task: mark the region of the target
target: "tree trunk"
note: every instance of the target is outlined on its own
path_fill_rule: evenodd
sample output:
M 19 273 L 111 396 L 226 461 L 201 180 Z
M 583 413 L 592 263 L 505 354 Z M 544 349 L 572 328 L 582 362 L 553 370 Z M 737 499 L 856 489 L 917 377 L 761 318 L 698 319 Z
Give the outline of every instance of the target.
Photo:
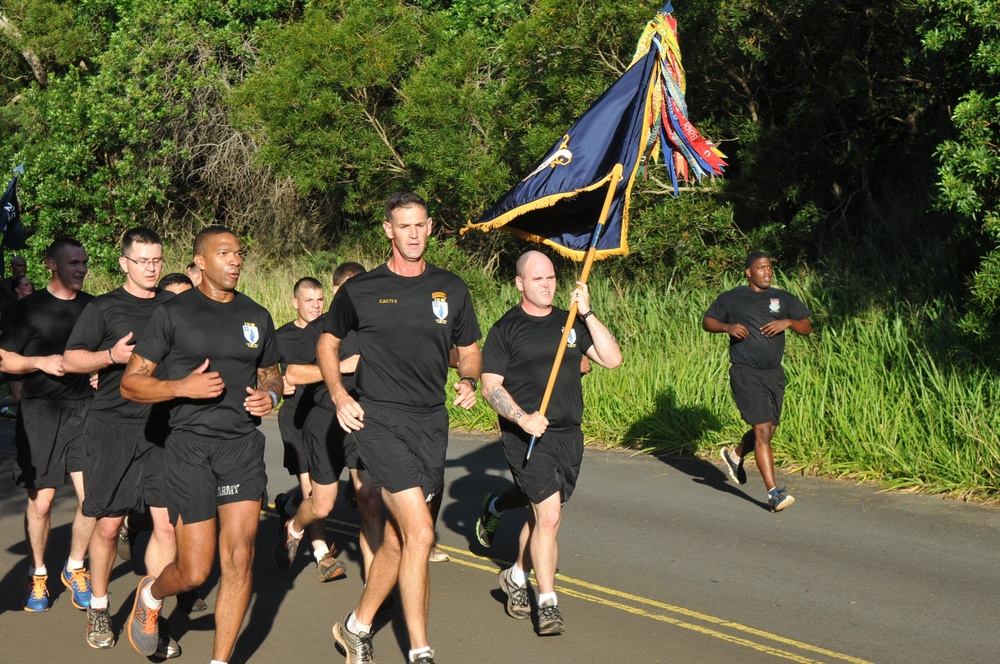
M 41 87 L 47 87 L 47 73 L 41 61 L 31 48 L 22 45 L 22 35 L 16 27 L 4 13 L 0 12 L 0 29 L 21 51 L 23 57 L 32 70 L 35 78 Z

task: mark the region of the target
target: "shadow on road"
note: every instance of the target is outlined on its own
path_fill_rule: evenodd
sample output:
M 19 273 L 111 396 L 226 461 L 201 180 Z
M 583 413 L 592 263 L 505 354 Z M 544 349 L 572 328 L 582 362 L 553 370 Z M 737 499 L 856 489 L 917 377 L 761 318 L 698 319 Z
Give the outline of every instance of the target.
M 691 476 L 694 482 L 736 496 L 767 509 L 767 503 L 753 498 L 729 481 L 726 472 L 713 463 L 693 456 L 698 443 L 709 432 L 718 432 L 723 425 L 709 409 L 699 406 L 685 406 L 679 404 L 676 392 L 671 389 L 658 395 L 653 412 L 641 418 L 631 425 L 624 439 L 629 446 L 642 449 L 678 471 Z

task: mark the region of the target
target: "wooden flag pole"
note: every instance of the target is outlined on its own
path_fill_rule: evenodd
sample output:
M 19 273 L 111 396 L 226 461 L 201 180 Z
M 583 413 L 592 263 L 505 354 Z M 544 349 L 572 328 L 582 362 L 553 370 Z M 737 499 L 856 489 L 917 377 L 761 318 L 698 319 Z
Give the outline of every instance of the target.
M 581 284 L 586 284 L 596 255 L 598 241 L 601 235 L 623 171 L 623 164 L 616 164 L 611 173 L 610 182 L 607 195 L 586 256 L 581 274 L 578 280 Z M 544 416 L 547 409 L 564 355 L 567 341 L 577 314 L 577 305 L 574 301 L 569 310 L 567 319 L 544 394 L 538 412 Z M 525 465 L 529 459 L 537 437 L 532 436 L 525 457 Z

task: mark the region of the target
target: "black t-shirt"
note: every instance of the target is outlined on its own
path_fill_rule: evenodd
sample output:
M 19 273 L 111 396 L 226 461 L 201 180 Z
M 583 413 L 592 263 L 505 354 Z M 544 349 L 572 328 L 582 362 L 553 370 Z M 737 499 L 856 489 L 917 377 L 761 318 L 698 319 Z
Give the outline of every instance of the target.
M 517 404 L 527 413 L 536 412 L 540 406 L 569 312 L 554 307 L 548 316 L 540 317 L 529 315 L 518 304 L 496 322 L 489 332 L 483 348 L 483 372 L 504 376 L 503 385 Z M 549 422 L 548 430 L 565 432 L 578 429 L 582 421 L 583 401 L 580 369 L 582 356 L 592 347 L 593 341 L 585 324 L 577 317 L 567 342 L 565 352 L 545 415 Z M 502 430 L 523 434 L 521 427 L 501 416 L 499 422 Z
M 299 359 L 295 354 L 304 331 L 304 329 L 297 326 L 293 320 L 276 329 L 276 336 L 282 373 L 283 375 L 288 364 L 308 364 Z M 284 398 L 282 409 L 288 408 L 288 412 L 294 412 L 303 396 L 303 386 L 297 386 L 294 394 Z
M 444 388 L 449 367 L 449 351 L 452 346 L 467 346 L 479 341 L 481 333 L 467 286 L 458 276 L 429 264 L 421 275 L 414 277 L 397 276 L 384 264 L 369 272 L 352 277 L 339 290 L 334 298 L 322 330 L 344 340 L 350 330 L 357 330 L 360 359 L 355 377 L 357 393 L 363 398 L 404 408 L 422 409 L 443 407 L 445 398 Z
M 172 293 L 164 291 L 151 298 L 137 298 L 120 287 L 115 290 L 95 298 L 84 308 L 67 342 L 66 350 L 106 351 L 111 348 L 131 331 L 133 345 L 138 341 L 157 306 L 171 297 Z M 151 410 L 151 404 L 142 404 L 124 399 L 121 395 L 120 386 L 125 367 L 123 364 L 113 364 L 99 371 L 98 389 L 91 406 L 91 412 L 104 412 L 115 417 L 146 418 Z
M 63 300 L 55 297 L 46 289 L 41 289 L 22 299 L 13 307 L 0 339 L 0 348 L 27 357 L 36 357 L 63 354 L 68 339 L 78 318 L 93 296 L 81 291 L 71 300 Z M 75 400 L 89 398 L 94 394 L 87 375 L 69 374 L 62 376 L 53 376 L 40 371 L 24 374 L 22 398 L 57 398 Z
M 268 311 L 241 293 L 236 293 L 233 301 L 224 303 L 209 299 L 198 289 L 191 289 L 175 296 L 157 308 L 133 352 L 158 365 L 158 377 L 164 380 L 175 380 L 184 378 L 209 358 L 209 371 L 218 371 L 226 386 L 222 395 L 212 400 L 178 399 L 171 404 L 170 426 L 172 430 L 213 438 L 233 439 L 248 435 L 259 423 L 259 419 L 250 415 L 243 406 L 248 387 L 256 387 L 257 369 L 277 365 L 279 357 L 272 319 Z
M 12 287 L 15 277 L 11 276 L 0 279 L 0 308 L 8 306 L 16 302 L 17 300 L 17 296 Z
M 772 287 L 758 293 L 745 284 L 720 294 L 705 313 L 705 317 L 710 317 L 727 324 L 741 324 L 749 330 L 749 336 L 741 340 L 730 337 L 730 362 L 761 369 L 772 369 L 781 366 L 785 343 L 784 332 L 769 338 L 763 336 L 760 331 L 761 327 L 770 321 L 784 319 L 802 320 L 809 317 L 812 313 L 799 299 L 787 292 Z
M 322 333 L 326 315 L 325 313 L 307 325 L 300 339 L 296 354 L 302 364 L 314 365 L 318 363 L 317 350 L 317 345 Z M 330 393 L 323 380 L 319 383 L 307 386 L 306 395 L 310 396 L 315 404 L 328 410 L 335 411 L 335 407 L 330 397 Z M 352 331 L 341 341 L 339 349 L 338 358 L 341 362 L 359 353 L 356 332 Z M 355 379 L 355 374 L 342 374 L 342 382 L 346 391 L 356 398 Z

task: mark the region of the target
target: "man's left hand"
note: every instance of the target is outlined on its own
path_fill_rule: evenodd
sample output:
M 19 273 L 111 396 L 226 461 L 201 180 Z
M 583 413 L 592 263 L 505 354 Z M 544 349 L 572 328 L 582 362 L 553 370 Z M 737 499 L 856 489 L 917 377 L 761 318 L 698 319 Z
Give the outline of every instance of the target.
M 247 412 L 256 417 L 263 417 L 269 414 L 273 409 L 273 400 L 269 392 L 247 387 L 246 389 L 248 395 L 244 402 L 244 406 Z
M 467 410 L 471 409 L 475 404 L 477 399 L 475 391 L 469 381 L 462 379 L 453 386 L 457 394 L 452 404 Z

